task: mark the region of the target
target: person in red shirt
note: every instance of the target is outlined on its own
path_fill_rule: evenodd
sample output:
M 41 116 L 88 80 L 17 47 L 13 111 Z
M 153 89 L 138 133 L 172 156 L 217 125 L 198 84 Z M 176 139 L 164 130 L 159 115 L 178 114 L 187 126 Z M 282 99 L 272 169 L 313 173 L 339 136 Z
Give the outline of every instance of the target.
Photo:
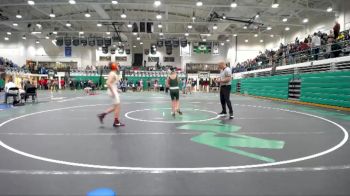
M 65 89 L 65 83 L 64 79 L 62 79 L 60 80 L 61 88 L 61 89 Z
M 44 80 L 43 78 L 43 83 L 44 89 L 48 89 L 47 84 L 48 86 L 48 79 L 46 77 Z
M 304 51 L 308 49 L 309 49 L 308 41 L 306 38 L 303 43 L 302 41 L 299 47 L 299 51 Z
M 42 79 L 41 79 L 39 80 L 38 81 L 39 89 L 42 90 Z

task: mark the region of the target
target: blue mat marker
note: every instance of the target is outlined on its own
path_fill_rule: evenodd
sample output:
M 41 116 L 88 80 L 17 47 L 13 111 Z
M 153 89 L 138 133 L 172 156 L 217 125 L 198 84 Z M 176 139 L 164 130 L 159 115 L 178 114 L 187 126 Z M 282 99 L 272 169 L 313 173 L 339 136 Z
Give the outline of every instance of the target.
M 106 188 L 98 188 L 100 189 L 96 189 L 91 191 L 87 193 L 87 196 L 117 196 L 117 195 L 113 190 Z
M 0 104 L 0 109 L 2 109 L 3 110 L 12 108 L 12 105 L 10 104 Z

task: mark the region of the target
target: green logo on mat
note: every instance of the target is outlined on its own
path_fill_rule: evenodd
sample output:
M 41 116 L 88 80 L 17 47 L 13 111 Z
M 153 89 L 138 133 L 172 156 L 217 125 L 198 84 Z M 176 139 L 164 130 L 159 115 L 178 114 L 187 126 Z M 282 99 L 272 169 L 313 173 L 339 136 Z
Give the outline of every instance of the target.
M 275 160 L 271 158 L 242 150 L 241 148 L 262 149 L 283 149 L 285 143 L 284 141 L 263 139 L 244 135 L 236 132 L 240 130 L 241 127 L 233 125 L 222 124 L 219 120 L 210 121 L 210 124 L 187 124 L 176 128 L 186 130 L 192 130 L 204 132 L 198 136 L 191 138 L 191 141 L 209 146 L 218 149 L 234 153 L 251 158 L 267 162 L 275 162 Z

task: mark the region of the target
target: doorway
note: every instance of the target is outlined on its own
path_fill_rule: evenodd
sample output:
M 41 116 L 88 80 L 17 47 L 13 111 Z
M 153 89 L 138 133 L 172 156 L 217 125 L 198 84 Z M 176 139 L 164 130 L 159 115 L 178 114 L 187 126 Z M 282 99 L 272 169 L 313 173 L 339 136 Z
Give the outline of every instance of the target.
M 137 66 L 138 67 L 142 66 L 143 62 L 143 54 L 141 53 L 135 53 L 134 56 L 134 61 L 133 66 Z

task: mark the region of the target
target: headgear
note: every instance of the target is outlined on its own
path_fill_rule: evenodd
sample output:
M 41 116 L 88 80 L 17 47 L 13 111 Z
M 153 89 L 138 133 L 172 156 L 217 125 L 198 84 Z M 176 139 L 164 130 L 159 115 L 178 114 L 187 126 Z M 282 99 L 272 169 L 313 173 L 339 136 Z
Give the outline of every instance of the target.
M 110 65 L 110 69 L 113 71 L 118 71 L 119 69 L 118 64 L 113 62 L 111 62 Z

